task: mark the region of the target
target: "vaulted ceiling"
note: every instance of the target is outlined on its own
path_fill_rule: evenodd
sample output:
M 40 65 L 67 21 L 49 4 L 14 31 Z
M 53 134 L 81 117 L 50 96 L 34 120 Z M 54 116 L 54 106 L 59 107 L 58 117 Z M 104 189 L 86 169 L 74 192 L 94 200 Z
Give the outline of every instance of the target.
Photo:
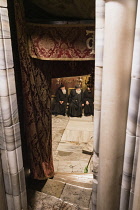
M 25 10 L 26 18 L 30 20 L 34 20 L 35 19 L 39 21 L 40 20 L 94 20 L 95 14 L 95 0 L 23 0 L 25 6 Z

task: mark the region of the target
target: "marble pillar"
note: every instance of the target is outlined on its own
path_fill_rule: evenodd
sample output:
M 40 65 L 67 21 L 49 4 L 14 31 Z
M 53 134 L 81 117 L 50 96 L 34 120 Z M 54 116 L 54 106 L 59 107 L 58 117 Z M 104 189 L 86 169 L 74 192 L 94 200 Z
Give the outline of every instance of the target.
M 138 1 L 137 12 L 136 24 L 135 33 L 134 47 L 133 56 L 132 70 L 131 77 L 131 83 L 130 92 L 129 103 L 128 114 L 127 123 L 126 136 L 125 149 L 124 158 L 123 171 L 122 184 L 121 191 L 120 206 L 120 210 L 125 210 L 132 209 L 133 198 L 134 192 L 135 180 L 137 164 L 137 160 L 139 148 L 139 138 L 137 133 L 138 127 L 138 113 L 139 109 L 140 91 L 140 1 Z
M 10 30 L 8 13 L 7 2 L 6 0 L 2 0 L 0 3 L 0 145 L 2 165 L 2 171 L 4 179 L 4 185 L 8 209 L 14 209 L 12 210 L 18 209 L 18 210 L 22 209 L 27 210 L 26 191 L 24 172 L 22 157 L 21 143 L 19 121 L 18 115 L 17 98 L 15 84 L 14 66 L 13 59 Z
M 134 192 L 133 198 L 134 196 L 133 201 L 131 205 L 131 209 L 134 210 L 140 210 L 140 166 L 139 168 L 140 164 L 140 145 L 138 145 L 137 158 L 136 170 L 135 175 L 136 178 L 135 179 L 134 189 L 133 194 Z M 138 122 L 137 125 L 137 140 L 140 144 L 140 104 L 139 106 Z
M 94 96 L 94 146 L 93 165 L 93 170 L 94 178 L 97 179 L 98 177 L 99 157 L 99 147 L 100 129 L 101 109 L 101 105 L 102 85 L 102 78 L 103 62 L 103 58 L 104 38 L 104 21 L 105 15 L 104 17 L 105 7 L 105 1 L 103 0 L 96 0 L 96 19 L 95 42 L 95 77 Z M 97 191 L 98 181 L 96 181 L 96 191 L 94 188 L 95 188 L 95 184 L 93 187 L 93 192 L 94 192 L 92 198 L 92 208 L 95 210 L 96 210 L 97 195 Z
M 93 165 L 94 165 L 93 170 L 94 176 L 96 179 L 98 174 L 99 150 L 99 145 L 100 129 L 100 125 L 101 107 L 101 102 L 102 84 L 102 78 L 103 60 L 103 54 L 104 36 L 104 8 L 105 4 L 104 0 L 96 0 L 96 19 L 95 46 L 95 77 L 94 96 L 94 146 Z
M 133 50 L 134 38 L 135 24 L 136 14 L 137 0 L 107 0 L 105 4 L 105 30 L 104 51 L 103 68 L 102 91 L 101 116 L 100 141 L 99 152 L 100 156 L 99 169 L 97 200 L 97 210 L 119 210 L 120 196 L 122 175 L 123 161 L 125 141 L 127 116 L 130 85 L 131 71 Z
M 101 106 L 101 100 L 102 82 L 102 75 L 103 59 L 103 55 L 104 37 L 104 17 L 105 1 L 103 0 L 96 0 L 96 23 L 95 42 L 95 78 L 94 97 L 94 150 L 97 155 L 99 154 L 99 142 L 100 128 L 100 124 Z
M 1 159 L 0 161 L 0 205 L 1 209 L 6 210 L 7 210 L 6 196 L 5 195 L 4 183 L 2 170 Z

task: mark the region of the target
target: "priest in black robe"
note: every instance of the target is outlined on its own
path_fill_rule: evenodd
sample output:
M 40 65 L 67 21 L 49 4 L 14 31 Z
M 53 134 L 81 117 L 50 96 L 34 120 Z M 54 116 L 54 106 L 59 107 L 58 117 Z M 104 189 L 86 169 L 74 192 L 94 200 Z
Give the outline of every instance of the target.
M 93 115 L 94 111 L 93 102 L 94 99 L 92 91 L 90 87 L 86 87 L 88 88 L 84 91 L 83 97 L 84 107 L 84 115 L 87 116 Z
M 84 106 L 83 101 L 83 92 L 78 84 L 77 86 L 76 84 L 75 89 L 71 90 L 69 97 L 69 110 L 68 112 L 69 116 L 74 117 L 82 117 L 82 107 Z
M 67 99 L 68 99 L 67 93 L 66 89 L 64 85 L 61 85 L 56 92 L 55 97 L 56 95 L 56 102 L 54 106 L 53 114 L 56 116 L 58 115 L 62 115 L 65 116 L 66 114 Z

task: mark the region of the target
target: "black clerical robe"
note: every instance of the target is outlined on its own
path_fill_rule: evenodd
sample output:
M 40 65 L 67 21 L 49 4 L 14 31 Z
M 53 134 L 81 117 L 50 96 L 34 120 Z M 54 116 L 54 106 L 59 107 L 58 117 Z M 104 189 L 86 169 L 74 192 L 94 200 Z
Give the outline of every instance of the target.
M 58 89 L 56 93 L 56 102 L 54 106 L 53 114 L 58 115 L 65 115 L 66 113 L 67 98 L 67 94 L 68 93 L 64 94 L 61 89 Z M 59 102 L 63 101 L 63 103 L 62 104 Z
M 84 108 L 84 115 L 87 116 L 93 115 L 93 111 L 94 113 L 93 109 L 94 111 L 93 106 L 93 93 L 90 91 L 86 89 L 84 92 L 83 96 Z M 89 103 L 87 106 L 86 101 L 90 102 Z
M 80 94 L 76 93 L 76 92 L 75 88 L 74 90 L 71 90 L 69 97 L 69 112 L 68 110 L 69 116 L 74 117 L 81 117 L 82 115 L 82 107 L 83 97 L 83 93 L 82 89 Z

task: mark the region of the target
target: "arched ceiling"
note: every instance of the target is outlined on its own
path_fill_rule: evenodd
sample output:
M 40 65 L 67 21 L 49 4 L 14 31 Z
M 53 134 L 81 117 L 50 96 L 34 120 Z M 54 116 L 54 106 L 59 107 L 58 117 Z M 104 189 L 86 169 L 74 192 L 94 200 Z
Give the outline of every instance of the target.
M 95 14 L 95 0 L 24 0 L 23 2 L 25 6 L 25 9 L 26 17 L 30 19 L 37 18 L 44 18 L 54 20 L 94 20 Z

